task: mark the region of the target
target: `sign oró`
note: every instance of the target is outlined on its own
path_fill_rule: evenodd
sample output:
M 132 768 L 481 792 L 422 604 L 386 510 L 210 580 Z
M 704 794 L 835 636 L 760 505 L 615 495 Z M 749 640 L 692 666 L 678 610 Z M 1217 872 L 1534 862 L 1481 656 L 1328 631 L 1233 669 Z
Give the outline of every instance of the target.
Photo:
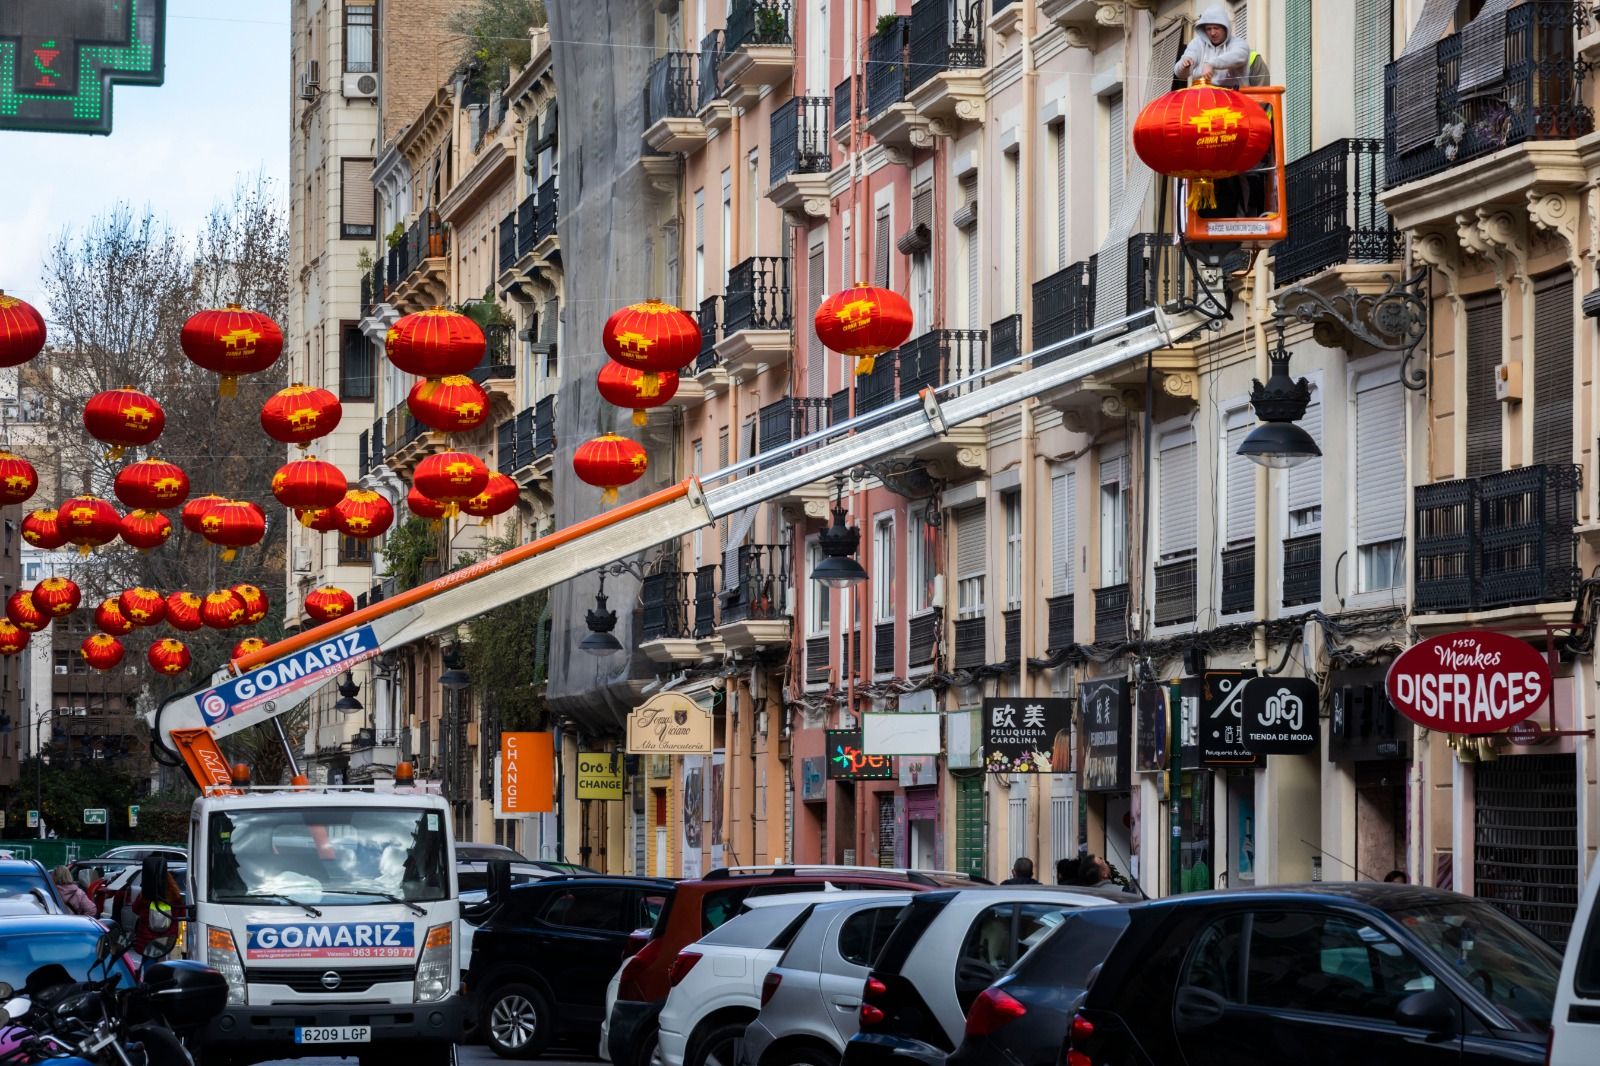
M 1534 714 L 1550 696 L 1553 684 L 1547 660 L 1524 641 L 1493 631 L 1466 631 L 1430 638 L 1407 649 L 1391 664 L 1385 685 L 1392 704 L 1414 722 L 1426 728 L 1454 734 L 1483 734 L 1502 731 Z

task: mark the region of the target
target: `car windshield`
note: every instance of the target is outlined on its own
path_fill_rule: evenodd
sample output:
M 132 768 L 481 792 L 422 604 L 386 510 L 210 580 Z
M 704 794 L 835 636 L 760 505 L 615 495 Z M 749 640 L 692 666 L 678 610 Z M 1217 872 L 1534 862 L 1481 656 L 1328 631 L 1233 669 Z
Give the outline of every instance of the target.
M 363 905 L 391 896 L 414 902 L 447 899 L 450 887 L 445 826 L 439 811 L 410 808 L 318 808 L 254 809 L 212 813 L 208 828 L 208 895 L 211 902 L 258 902 L 272 904 Z
M 1542 1033 L 1548 1028 L 1558 985 L 1560 958 L 1541 940 L 1490 906 L 1453 900 L 1435 905 L 1406 908 L 1392 912 L 1392 917 L 1411 932 L 1441 960 L 1526 1031 Z
M 0 898 L 37 897 L 48 903 L 50 897 L 50 890 L 47 883 L 41 876 L 25 874 L 0 874 Z
M 16 989 L 24 988 L 29 975 L 46 964 L 58 963 L 66 969 L 74 981 L 83 981 L 89 978 L 100 936 L 96 929 L 87 926 L 81 931 L 33 932 L 10 934 L 0 931 L 0 979 Z M 133 975 L 123 960 L 119 959 L 112 963 L 112 971 L 118 976 L 118 987 L 131 987 L 134 983 Z M 97 968 L 93 976 L 100 977 L 104 971 Z

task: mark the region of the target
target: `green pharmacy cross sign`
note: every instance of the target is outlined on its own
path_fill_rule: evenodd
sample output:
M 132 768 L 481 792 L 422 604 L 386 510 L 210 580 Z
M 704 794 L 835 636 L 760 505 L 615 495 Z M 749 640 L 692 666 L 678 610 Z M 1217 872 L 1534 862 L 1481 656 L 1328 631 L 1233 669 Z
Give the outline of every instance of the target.
M 164 73 L 165 0 L 0 0 L 0 129 L 110 134 L 112 126 L 112 95 L 114 84 L 161 85 Z

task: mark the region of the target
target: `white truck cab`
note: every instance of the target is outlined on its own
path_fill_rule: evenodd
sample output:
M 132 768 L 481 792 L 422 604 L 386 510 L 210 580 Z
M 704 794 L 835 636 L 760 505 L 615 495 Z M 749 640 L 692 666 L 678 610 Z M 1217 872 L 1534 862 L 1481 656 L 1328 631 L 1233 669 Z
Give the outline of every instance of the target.
M 462 1029 L 460 923 L 449 808 L 442 797 L 418 790 L 302 787 L 207 795 L 195 801 L 191 816 L 188 955 L 223 972 L 231 989 L 227 1009 L 209 1025 L 204 1038 L 208 1061 L 240 1064 L 305 1055 L 356 1056 L 364 1066 L 384 1058 L 425 1066 L 451 1063 Z
M 1568 941 L 1551 1019 L 1550 1041 L 1546 1060 L 1549 1066 L 1593 1066 L 1600 1061 L 1600 859 L 1597 859 L 1590 873 Z

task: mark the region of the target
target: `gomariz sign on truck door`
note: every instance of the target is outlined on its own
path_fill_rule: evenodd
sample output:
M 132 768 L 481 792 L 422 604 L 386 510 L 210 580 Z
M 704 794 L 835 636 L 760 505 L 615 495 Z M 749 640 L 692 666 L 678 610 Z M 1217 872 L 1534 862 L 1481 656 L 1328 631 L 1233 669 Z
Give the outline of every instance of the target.
M 246 960 L 369 958 L 411 958 L 415 955 L 414 932 L 411 922 L 374 922 L 255 924 L 247 925 Z
M 1502 731 L 1525 719 L 1544 705 L 1552 690 L 1551 672 L 1547 660 L 1525 641 L 1494 631 L 1466 631 L 1434 637 L 1416 644 L 1397 657 L 1387 673 L 1386 688 L 1392 704 L 1414 722 L 1426 728 L 1454 734 L 1481 734 Z

